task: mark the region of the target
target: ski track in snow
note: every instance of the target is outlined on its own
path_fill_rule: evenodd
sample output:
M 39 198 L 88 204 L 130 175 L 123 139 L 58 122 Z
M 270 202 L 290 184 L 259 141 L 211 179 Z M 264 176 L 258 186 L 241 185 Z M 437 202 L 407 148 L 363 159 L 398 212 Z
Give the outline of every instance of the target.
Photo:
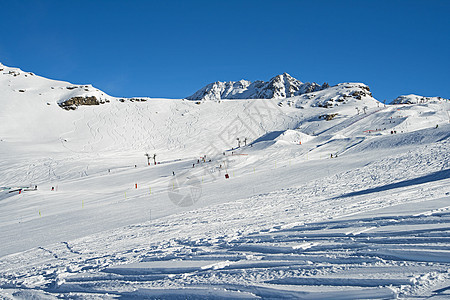
M 449 284 L 450 250 L 450 211 L 449 202 L 450 178 L 444 178 L 387 190 L 382 189 L 392 182 L 401 182 L 418 178 L 423 174 L 447 170 L 449 141 L 420 147 L 407 153 L 373 162 L 362 168 L 348 171 L 302 185 L 228 203 L 211 206 L 144 223 L 129 226 L 71 241 L 34 249 L 3 257 L 0 263 L 1 285 L 4 290 L 22 288 L 51 295 L 63 295 L 129 297 L 171 297 L 179 293 L 183 297 L 214 297 L 206 292 L 217 290 L 224 293 L 224 297 L 328 298 L 338 294 L 347 299 L 359 299 L 365 295 L 370 298 L 393 298 L 404 295 L 418 295 L 430 289 L 429 285 L 433 282 L 434 289 L 429 296 L 446 295 L 445 283 Z M 411 204 L 424 202 L 437 204 L 435 209 L 411 212 Z M 369 194 L 346 196 L 349 191 L 361 191 L 379 188 Z M 386 209 L 385 214 L 370 213 Z

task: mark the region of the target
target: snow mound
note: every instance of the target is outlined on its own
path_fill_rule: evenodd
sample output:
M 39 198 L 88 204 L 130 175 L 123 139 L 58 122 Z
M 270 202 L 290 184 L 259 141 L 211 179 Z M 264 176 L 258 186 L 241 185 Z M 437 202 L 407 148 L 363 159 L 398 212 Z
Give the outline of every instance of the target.
M 286 142 L 296 144 L 300 144 L 305 143 L 313 139 L 314 139 L 314 137 L 297 130 L 286 130 L 286 131 L 276 138 L 275 140 L 278 141 Z

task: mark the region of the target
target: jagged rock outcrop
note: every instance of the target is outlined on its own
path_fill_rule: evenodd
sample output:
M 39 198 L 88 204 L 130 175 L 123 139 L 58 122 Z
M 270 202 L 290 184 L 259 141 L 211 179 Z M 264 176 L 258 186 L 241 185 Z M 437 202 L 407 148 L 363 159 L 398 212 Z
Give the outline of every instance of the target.
M 80 96 L 76 96 L 78 97 L 73 97 L 65 101 L 59 103 L 59 106 L 64 109 L 69 110 L 75 110 L 78 106 L 87 105 L 98 105 L 102 103 L 94 96 L 86 96 L 84 97 Z
M 334 113 L 332 114 L 327 114 L 321 115 L 317 118 L 322 119 L 322 118 L 325 119 L 327 121 L 333 120 L 338 114 L 339 113 Z
M 210 100 L 233 99 L 283 99 L 325 89 L 330 86 L 326 83 L 320 85 L 316 83 L 303 83 L 286 73 L 274 77 L 267 82 L 259 80 L 254 82 L 251 82 L 246 80 L 223 82 L 216 82 L 209 84 L 192 95 L 186 98 L 189 100 Z

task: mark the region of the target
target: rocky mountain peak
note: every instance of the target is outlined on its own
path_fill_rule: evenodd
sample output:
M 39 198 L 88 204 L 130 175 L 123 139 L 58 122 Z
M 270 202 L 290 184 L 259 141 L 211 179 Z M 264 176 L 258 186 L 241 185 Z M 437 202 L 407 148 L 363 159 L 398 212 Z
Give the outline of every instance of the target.
M 287 73 L 283 73 L 272 78 L 267 82 L 259 80 L 252 82 L 246 80 L 222 82 L 216 82 L 206 86 L 187 98 L 189 100 L 210 100 L 233 99 L 282 99 L 300 95 L 307 93 L 324 89 L 330 87 L 325 82 L 322 86 L 316 83 L 303 83 Z

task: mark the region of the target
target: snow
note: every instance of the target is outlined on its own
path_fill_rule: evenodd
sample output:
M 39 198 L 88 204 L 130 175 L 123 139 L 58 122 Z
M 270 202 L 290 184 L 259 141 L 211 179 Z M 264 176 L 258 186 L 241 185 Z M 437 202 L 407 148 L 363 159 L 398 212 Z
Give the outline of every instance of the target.
M 112 97 L 94 87 L 46 79 L 15 68 L 1 66 L 0 77 L 0 206 L 0 297 L 5 298 L 201 298 L 241 298 L 366 299 L 446 297 L 449 285 L 450 147 L 449 100 L 384 106 L 373 98 L 368 87 L 361 83 L 344 83 L 318 91 L 282 99 L 247 99 L 197 102 L 180 99 L 144 99 L 140 101 Z M 74 96 L 93 96 L 104 100 L 104 104 L 77 107 L 69 112 L 58 105 Z M 145 154 L 156 155 L 157 165 L 148 165 Z M 333 116 L 328 122 L 324 116 Z

